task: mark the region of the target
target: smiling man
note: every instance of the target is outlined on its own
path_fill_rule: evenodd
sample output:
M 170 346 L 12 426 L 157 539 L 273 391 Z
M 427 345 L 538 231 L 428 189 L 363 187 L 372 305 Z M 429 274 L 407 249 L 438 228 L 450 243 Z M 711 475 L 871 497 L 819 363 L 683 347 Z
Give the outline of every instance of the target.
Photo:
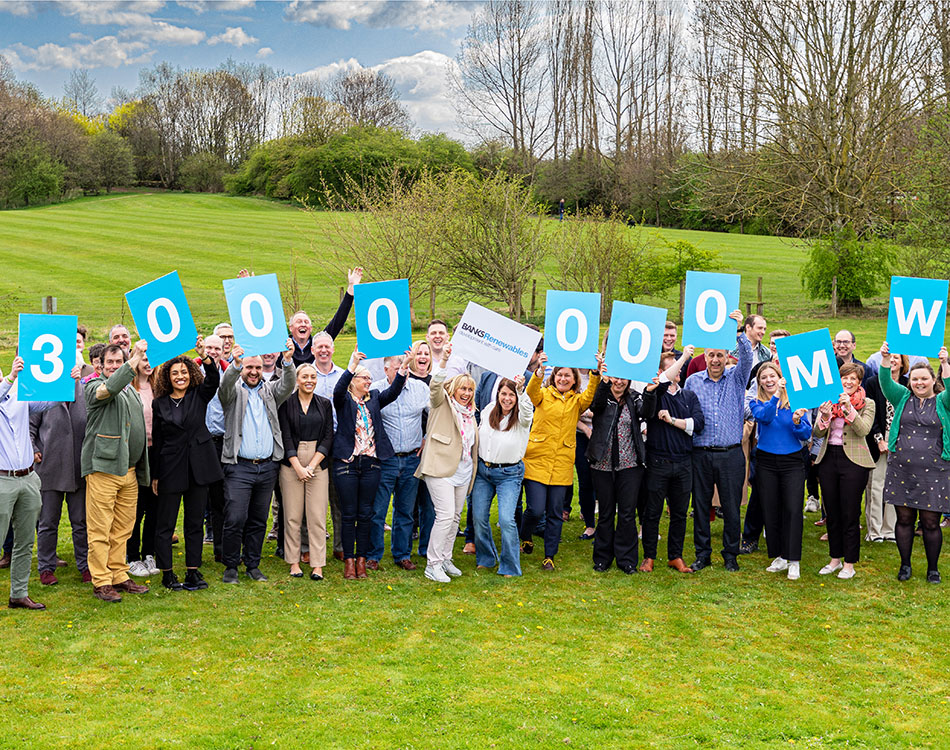
M 289 329 L 294 348 L 293 359 L 295 366 L 305 363 L 314 363 L 315 355 L 313 337 L 313 326 L 310 318 L 306 312 L 298 311 L 293 314 L 288 322 Z M 353 298 L 355 285 L 361 282 L 364 270 L 360 267 L 347 271 L 347 277 L 348 287 L 335 314 L 324 330 L 333 340 L 342 331 L 353 304 Z M 278 368 L 282 363 L 278 361 Z

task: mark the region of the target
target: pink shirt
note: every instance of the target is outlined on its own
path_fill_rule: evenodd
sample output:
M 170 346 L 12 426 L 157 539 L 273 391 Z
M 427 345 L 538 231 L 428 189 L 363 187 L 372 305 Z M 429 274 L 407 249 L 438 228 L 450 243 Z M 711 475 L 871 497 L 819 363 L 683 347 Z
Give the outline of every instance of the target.
M 848 417 L 843 418 L 841 417 L 831 418 L 830 423 L 819 416 L 818 424 L 821 429 L 828 429 L 828 439 L 830 445 L 843 446 L 844 427 L 846 423 L 851 424 L 857 415 L 857 410 L 852 407 Z

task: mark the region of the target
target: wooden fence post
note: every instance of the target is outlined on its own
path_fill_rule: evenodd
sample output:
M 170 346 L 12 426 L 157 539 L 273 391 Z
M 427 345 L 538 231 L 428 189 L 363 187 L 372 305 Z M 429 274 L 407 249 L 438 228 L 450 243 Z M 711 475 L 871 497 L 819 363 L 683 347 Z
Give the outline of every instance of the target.
M 532 283 L 532 287 L 530 309 L 530 316 L 533 318 L 535 314 L 536 308 L 537 279 L 533 279 Z
M 436 286 L 433 284 L 430 288 L 430 320 L 435 319 L 436 301 Z
M 679 309 L 679 315 L 678 322 L 682 323 L 684 318 L 685 300 L 685 279 L 680 280 Z
M 835 318 L 837 317 L 838 296 L 837 285 L 837 276 L 835 275 L 832 280 L 832 294 L 831 299 L 832 313 L 832 317 Z

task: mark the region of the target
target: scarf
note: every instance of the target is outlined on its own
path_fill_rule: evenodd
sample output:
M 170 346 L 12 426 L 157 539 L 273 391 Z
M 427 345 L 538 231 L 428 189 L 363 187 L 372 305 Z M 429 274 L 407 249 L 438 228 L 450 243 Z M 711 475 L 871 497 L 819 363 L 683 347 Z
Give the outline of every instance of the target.
M 474 437 L 477 427 L 474 417 L 475 410 L 473 405 L 467 407 L 461 404 L 453 397 L 449 396 L 448 399 L 452 406 L 456 417 L 462 439 L 463 447 L 463 455 L 471 453 L 474 442 Z
M 864 408 L 866 396 L 864 389 L 860 385 L 850 397 L 850 402 L 852 407 L 859 412 Z M 832 418 L 844 418 L 845 414 L 841 404 L 837 403 L 832 406 Z

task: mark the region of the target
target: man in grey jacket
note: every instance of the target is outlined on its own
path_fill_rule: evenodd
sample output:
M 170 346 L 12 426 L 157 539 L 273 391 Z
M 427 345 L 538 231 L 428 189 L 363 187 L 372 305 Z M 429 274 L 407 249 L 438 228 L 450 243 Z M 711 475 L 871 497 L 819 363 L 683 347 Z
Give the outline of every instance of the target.
M 294 344 L 289 338 L 279 381 L 265 382 L 262 376 L 263 362 L 260 356 L 243 358 L 243 349 L 236 344 L 232 350 L 233 363 L 223 375 L 218 393 L 225 417 L 225 431 L 221 458 L 225 475 L 225 505 L 223 535 L 223 562 L 226 568 L 222 580 L 226 583 L 238 583 L 237 566 L 243 559 L 248 577 L 258 581 L 267 580 L 259 568 L 270 501 L 278 474 L 278 461 L 283 458 L 283 448 L 277 413 L 278 406 L 289 397 L 295 387 L 296 371 L 293 361 Z

